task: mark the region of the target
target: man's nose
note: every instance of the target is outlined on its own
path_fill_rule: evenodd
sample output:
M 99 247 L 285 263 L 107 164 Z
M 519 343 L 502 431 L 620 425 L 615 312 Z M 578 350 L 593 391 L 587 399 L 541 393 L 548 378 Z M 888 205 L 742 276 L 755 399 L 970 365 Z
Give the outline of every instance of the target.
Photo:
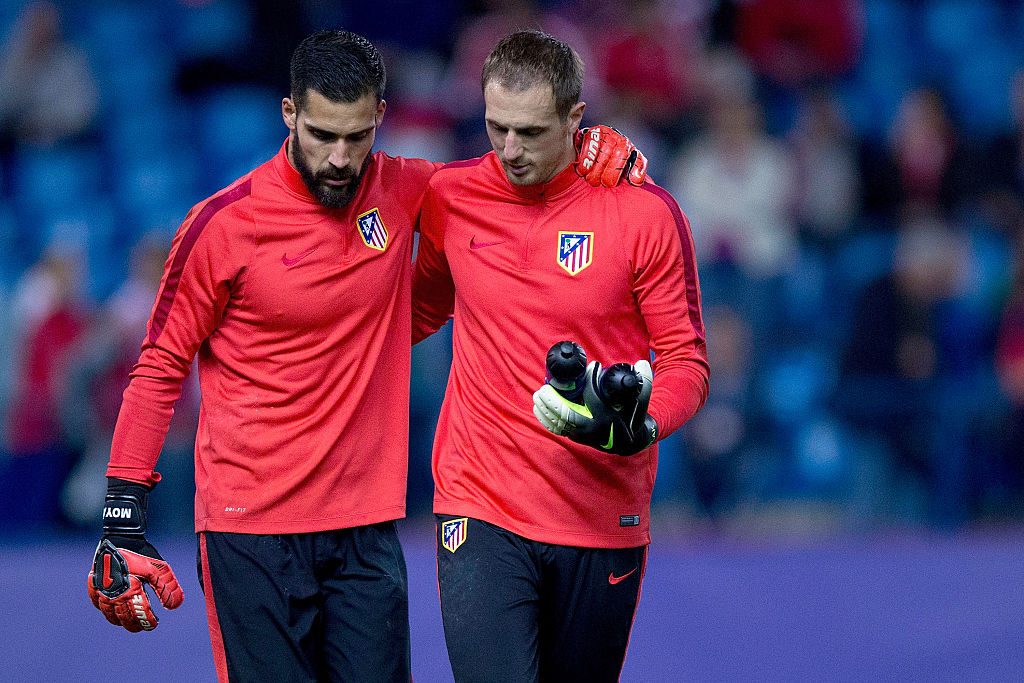
M 514 160 L 521 156 L 523 152 L 522 146 L 516 135 L 510 131 L 506 136 L 504 143 L 504 156 L 506 160 Z
M 350 163 L 350 149 L 347 143 L 340 141 L 332 146 L 331 152 L 328 158 L 329 163 L 336 168 L 341 169 L 348 167 Z

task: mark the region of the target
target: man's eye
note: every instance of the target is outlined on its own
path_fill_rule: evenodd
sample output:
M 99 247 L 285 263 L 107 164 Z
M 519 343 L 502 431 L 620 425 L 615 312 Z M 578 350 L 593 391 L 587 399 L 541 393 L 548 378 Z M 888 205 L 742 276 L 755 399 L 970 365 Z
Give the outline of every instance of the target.
M 324 131 L 314 130 L 311 135 L 317 139 L 323 141 L 327 141 L 331 139 L 332 135 Z

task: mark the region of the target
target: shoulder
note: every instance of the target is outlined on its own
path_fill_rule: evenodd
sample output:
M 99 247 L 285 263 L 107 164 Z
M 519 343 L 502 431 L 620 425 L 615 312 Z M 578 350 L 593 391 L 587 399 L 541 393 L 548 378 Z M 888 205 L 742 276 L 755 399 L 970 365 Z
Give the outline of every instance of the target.
M 477 179 L 483 178 L 492 166 L 491 161 L 494 156 L 493 151 L 482 156 L 470 159 L 451 162 L 441 166 L 430 180 L 429 187 L 431 191 L 443 193 L 463 187 Z
M 676 199 L 669 191 L 648 179 L 642 186 L 637 187 L 629 185 L 621 186 L 610 190 L 615 193 L 619 208 L 618 212 L 626 241 L 642 251 L 663 246 L 679 244 L 688 245 L 692 243 L 692 235 L 689 221 Z
M 373 168 L 383 181 L 396 182 L 406 186 L 417 187 L 422 190 L 430 178 L 441 165 L 424 159 L 400 157 L 392 156 L 381 150 L 372 155 L 371 162 Z
M 245 231 L 252 223 L 252 203 L 255 170 L 249 173 L 193 206 L 183 222 L 180 231 L 188 233 L 194 241 L 202 234 L 219 233 L 225 236 Z
M 596 192 L 613 192 L 625 215 L 632 215 L 646 222 L 656 221 L 688 226 L 688 220 L 676 199 L 669 191 L 648 179 L 641 187 L 633 186 L 624 183 L 615 188 L 609 189 L 594 188 Z

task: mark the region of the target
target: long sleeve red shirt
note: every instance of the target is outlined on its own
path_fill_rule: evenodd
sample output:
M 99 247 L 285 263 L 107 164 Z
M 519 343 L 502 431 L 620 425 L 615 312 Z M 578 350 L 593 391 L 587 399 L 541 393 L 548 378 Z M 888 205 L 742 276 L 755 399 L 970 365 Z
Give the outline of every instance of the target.
M 494 152 L 478 159 L 446 165 L 431 178 L 421 213 L 421 236 L 414 276 L 413 340 L 418 341 L 438 328 L 454 311 L 453 364 L 436 432 L 433 459 L 436 512 L 477 517 L 539 542 L 589 547 L 630 547 L 649 543 L 649 504 L 657 467 L 656 446 L 630 458 L 604 454 L 545 431 L 532 413 L 532 394 L 545 379 L 545 353 L 554 342 L 568 339 L 581 343 L 591 359 L 607 364 L 648 358 L 653 349 L 655 377 L 649 411 L 665 437 L 694 415 L 707 397 L 709 375 L 701 316 L 699 287 L 689 223 L 672 197 L 650 181 L 642 187 L 592 188 L 569 167 L 543 186 L 517 187 L 509 183 Z
M 425 184 L 437 166 L 429 162 L 373 154 L 354 201 L 342 209 L 325 209 L 309 192 L 282 148 L 274 158 L 192 209 L 175 236 L 140 357 L 126 389 L 115 430 L 108 475 L 150 484 L 160 479 L 154 470 L 182 382 L 198 353 L 202 403 L 196 443 L 196 530 L 250 533 L 295 533 L 352 527 L 403 517 L 407 466 L 412 238 Z

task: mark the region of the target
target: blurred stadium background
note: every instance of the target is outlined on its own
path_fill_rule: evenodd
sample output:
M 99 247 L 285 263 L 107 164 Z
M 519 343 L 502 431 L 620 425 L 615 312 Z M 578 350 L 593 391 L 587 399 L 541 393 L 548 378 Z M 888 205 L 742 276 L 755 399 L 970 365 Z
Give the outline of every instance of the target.
M 661 445 L 651 563 L 623 680 L 1011 680 L 1022 670 L 1024 418 L 1024 3 L 1010 0 L 513 0 L 381 0 L 373 3 L 249 0 L 173 0 L 34 3 L 0 0 L 0 567 L 15 580 L 0 600 L 8 619 L 0 655 L 16 680 L 103 680 L 113 667 L 141 671 L 138 680 L 211 680 L 212 664 L 193 567 L 191 450 L 200 393 L 191 385 L 180 403 L 159 468 L 165 479 L 153 496 L 152 527 L 192 598 L 153 635 L 132 637 L 108 627 L 87 603 L 82 583 L 96 537 L 110 437 L 128 371 L 137 355 L 171 236 L 189 207 L 274 154 L 285 135 L 278 104 L 287 91 L 289 54 L 300 39 L 315 28 L 343 27 L 366 35 L 382 50 L 389 70 L 388 113 L 377 146 L 395 155 L 452 161 L 485 153 L 479 66 L 500 36 L 519 27 L 541 27 L 575 45 L 587 64 L 585 122 L 615 124 L 650 157 L 652 178 L 672 191 L 691 220 L 698 252 L 712 375 L 712 396 L 698 417 Z M 432 561 L 429 454 L 434 422 L 447 375 L 450 339 L 444 331 L 414 349 L 410 517 L 403 525 L 413 585 L 414 666 L 418 681 L 447 680 Z

